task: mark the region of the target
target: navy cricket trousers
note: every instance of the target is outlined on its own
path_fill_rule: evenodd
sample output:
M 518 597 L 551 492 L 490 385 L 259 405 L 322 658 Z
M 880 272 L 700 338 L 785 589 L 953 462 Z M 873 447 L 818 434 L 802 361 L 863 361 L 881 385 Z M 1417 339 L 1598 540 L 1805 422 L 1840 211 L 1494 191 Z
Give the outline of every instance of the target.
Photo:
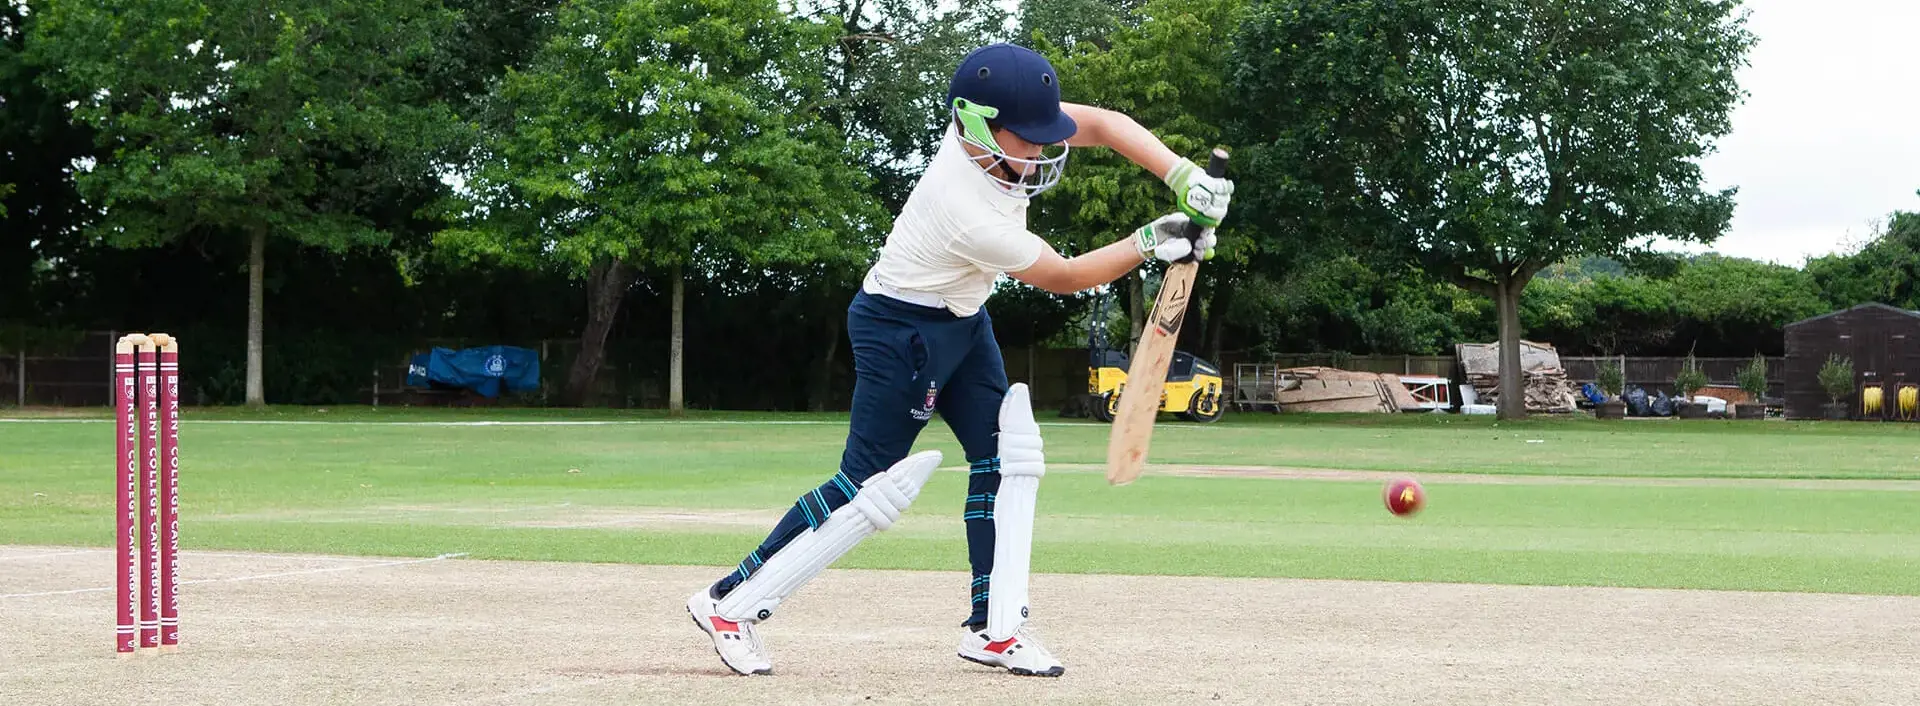
M 862 482 L 907 456 L 918 434 L 936 412 L 945 420 L 962 445 L 971 469 L 964 515 L 973 580 L 970 589 L 971 610 L 965 625 L 985 624 L 994 549 L 993 501 L 1000 482 L 997 440 L 998 410 L 1009 385 L 989 315 L 984 309 L 969 317 L 957 317 L 944 308 L 925 307 L 862 291 L 855 296 L 848 310 L 847 331 L 852 343 L 856 376 L 850 429 L 838 474 L 800 497 L 761 545 L 715 586 L 713 594 L 721 597 L 747 578 L 798 534 L 824 522 L 832 512 L 847 504 Z

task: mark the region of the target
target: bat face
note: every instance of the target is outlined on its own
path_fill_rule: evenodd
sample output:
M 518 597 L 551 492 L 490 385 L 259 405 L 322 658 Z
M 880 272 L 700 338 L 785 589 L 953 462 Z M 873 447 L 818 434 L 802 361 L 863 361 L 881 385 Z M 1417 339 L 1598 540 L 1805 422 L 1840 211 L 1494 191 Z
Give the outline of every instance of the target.
M 1170 278 L 1162 285 L 1169 290 L 1159 298 L 1153 311 L 1154 323 L 1161 335 L 1177 336 L 1181 329 L 1188 304 L 1192 283 L 1191 278 Z
M 1121 394 L 1118 411 L 1115 415 L 1108 450 L 1107 476 L 1110 484 L 1123 485 L 1132 482 L 1144 469 L 1154 422 L 1164 395 L 1167 372 L 1184 318 L 1198 264 L 1190 262 L 1170 265 L 1150 319 L 1153 324 L 1143 334 L 1132 359 L 1126 387 Z

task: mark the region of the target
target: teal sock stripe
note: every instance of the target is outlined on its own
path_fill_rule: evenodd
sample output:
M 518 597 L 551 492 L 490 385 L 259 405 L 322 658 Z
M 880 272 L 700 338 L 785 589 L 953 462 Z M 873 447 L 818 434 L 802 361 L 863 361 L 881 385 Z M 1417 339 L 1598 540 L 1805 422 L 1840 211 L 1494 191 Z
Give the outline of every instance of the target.
M 993 508 L 995 495 L 990 493 L 968 495 L 962 520 L 991 520 L 993 516 Z
M 831 482 L 843 492 L 847 498 L 852 499 L 857 493 L 857 488 L 846 475 L 843 470 L 834 476 Z

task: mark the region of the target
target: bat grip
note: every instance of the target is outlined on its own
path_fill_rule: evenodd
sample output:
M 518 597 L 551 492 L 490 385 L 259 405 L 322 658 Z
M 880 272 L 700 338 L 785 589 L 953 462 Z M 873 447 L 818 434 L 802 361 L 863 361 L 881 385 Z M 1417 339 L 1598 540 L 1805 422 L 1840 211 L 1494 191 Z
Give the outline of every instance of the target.
M 1229 156 L 1224 149 L 1216 148 L 1211 153 L 1208 166 L 1206 171 L 1208 175 L 1217 178 L 1225 176 L 1227 163 Z M 1190 241 L 1196 243 L 1201 234 L 1203 227 L 1197 223 L 1190 221 L 1182 235 Z M 1200 253 L 1196 250 L 1178 261 L 1183 263 L 1196 261 Z

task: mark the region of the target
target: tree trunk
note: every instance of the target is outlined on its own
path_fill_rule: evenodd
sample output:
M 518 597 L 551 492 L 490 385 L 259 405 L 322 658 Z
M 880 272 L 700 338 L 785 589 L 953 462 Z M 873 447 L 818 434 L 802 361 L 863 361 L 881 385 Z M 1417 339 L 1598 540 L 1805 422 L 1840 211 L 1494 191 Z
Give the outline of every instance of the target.
M 1135 274 L 1129 274 L 1126 278 L 1128 285 L 1128 307 L 1130 323 L 1129 337 L 1125 350 L 1130 356 L 1141 338 L 1147 313 L 1144 301 L 1144 295 L 1145 283 Z
M 669 399 L 669 416 L 683 416 L 685 412 L 683 377 L 683 353 L 684 331 L 683 323 L 684 303 L 684 272 L 681 265 L 675 265 L 672 270 L 672 329 L 670 342 Z
M 588 322 L 581 338 L 581 346 L 569 370 L 563 400 L 567 405 L 586 406 L 598 404 L 598 374 L 605 357 L 605 343 L 622 304 L 625 293 L 633 280 L 633 271 L 618 260 L 608 257 L 597 261 L 591 268 L 588 283 Z
M 1030 388 L 1037 385 L 1037 350 L 1039 342 L 1037 338 L 1037 327 L 1030 321 L 1027 351 L 1026 381 Z
M 264 353 L 264 276 L 266 240 L 265 230 L 256 230 L 251 236 L 248 272 L 248 314 L 245 401 L 247 406 L 256 408 L 265 406 L 263 361 Z
M 814 368 L 813 377 L 809 386 L 808 407 L 811 412 L 826 412 L 832 392 L 831 385 L 838 345 L 843 337 L 841 330 L 842 317 L 829 315 L 824 317 L 826 321 L 827 345 L 825 353 L 819 364 Z
M 1207 331 L 1203 344 L 1208 354 L 1207 359 L 1216 365 L 1221 364 L 1224 330 L 1228 310 L 1231 305 L 1233 286 L 1219 286 L 1213 288 L 1211 301 L 1207 305 Z
M 1520 341 L 1522 334 L 1518 311 L 1525 280 L 1517 277 L 1502 276 L 1496 284 L 1496 295 L 1499 323 L 1499 351 L 1498 418 L 1503 420 L 1524 419 L 1527 415 Z
M 1202 303 L 1211 293 L 1210 277 L 1196 275 L 1191 296 L 1188 301 L 1188 308 L 1182 320 L 1182 327 L 1177 337 L 1176 349 L 1190 353 L 1196 353 L 1201 350 L 1205 329 L 1205 315 Z

